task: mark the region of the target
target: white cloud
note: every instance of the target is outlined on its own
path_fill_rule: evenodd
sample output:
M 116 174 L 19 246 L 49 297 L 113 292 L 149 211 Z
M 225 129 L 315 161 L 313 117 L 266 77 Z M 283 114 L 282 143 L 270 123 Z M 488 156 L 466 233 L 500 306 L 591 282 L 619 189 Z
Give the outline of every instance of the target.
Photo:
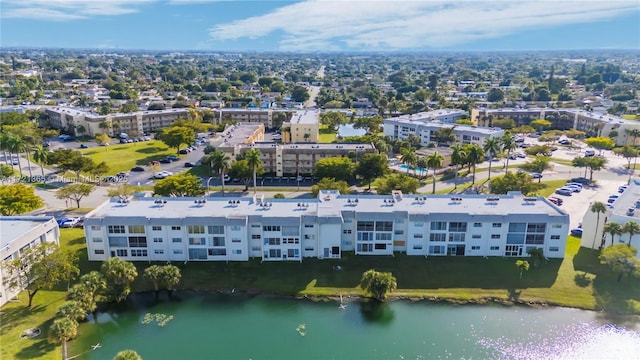
M 3 5 L 2 18 L 22 18 L 52 20 L 68 20 L 88 18 L 94 16 L 107 16 L 122 15 L 137 12 L 140 5 L 154 2 L 156 0 L 3 0 Z
M 603 20 L 640 10 L 637 0 L 606 1 L 531 1 L 502 0 L 486 1 L 445 1 L 407 0 L 401 1 L 310 0 L 277 8 L 269 13 L 215 26 L 209 30 L 211 38 L 216 41 L 246 38 L 255 39 L 277 33 L 283 33 L 279 43 L 280 50 L 334 50 L 339 48 L 390 49 L 433 48 L 455 45 L 477 40 L 499 37 L 530 29 Z

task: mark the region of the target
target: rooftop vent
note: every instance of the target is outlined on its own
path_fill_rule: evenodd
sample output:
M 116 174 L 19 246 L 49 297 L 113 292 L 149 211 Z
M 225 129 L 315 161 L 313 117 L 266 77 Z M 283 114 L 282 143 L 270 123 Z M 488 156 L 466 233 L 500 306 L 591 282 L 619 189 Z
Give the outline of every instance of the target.
M 457 202 L 461 202 L 462 200 L 462 198 L 460 197 L 451 197 L 451 199 L 450 197 L 451 201 Z
M 526 202 L 534 202 L 538 200 L 536 197 L 525 197 L 524 200 Z

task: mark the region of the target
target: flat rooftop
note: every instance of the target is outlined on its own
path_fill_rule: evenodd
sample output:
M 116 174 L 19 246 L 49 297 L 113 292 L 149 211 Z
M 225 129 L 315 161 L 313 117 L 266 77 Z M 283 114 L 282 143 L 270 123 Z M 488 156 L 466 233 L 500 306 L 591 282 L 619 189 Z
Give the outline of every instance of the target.
M 466 111 L 457 109 L 441 109 L 425 112 L 421 112 L 414 114 L 408 114 L 402 115 L 397 117 L 389 118 L 389 120 L 399 120 L 416 121 L 427 122 L 437 120 L 442 117 L 450 115 L 462 115 L 467 113 Z
M 23 235 L 44 224 L 53 219 L 53 217 L 18 216 L 0 216 L 0 248 L 4 248 L 15 240 L 20 238 Z
M 635 220 L 636 222 L 640 222 L 640 208 L 636 206 L 636 201 L 640 201 L 640 183 L 636 182 L 639 180 L 633 180 L 629 185 L 627 189 L 622 193 L 618 193 L 614 194 L 619 196 L 613 204 L 611 210 L 612 214 L 623 217 L 627 217 L 631 220 Z M 627 215 L 627 210 L 630 208 L 634 208 L 634 215 Z M 610 195 L 615 195 L 613 194 L 607 194 Z
M 610 115 L 606 113 L 594 112 L 590 112 L 582 109 L 574 108 L 562 108 L 558 109 L 548 108 L 500 108 L 496 109 L 480 109 L 487 113 L 503 113 L 507 112 L 528 114 L 526 113 L 538 113 L 543 111 L 549 114 L 556 111 L 580 115 L 597 121 L 608 123 L 629 124 L 633 124 L 637 125 L 638 121 L 624 119 L 620 117 Z
M 244 144 L 250 136 L 254 135 L 262 126 L 262 124 L 256 123 L 239 123 L 241 124 L 232 125 L 226 128 L 224 132 L 219 135 L 218 139 L 221 141 L 220 146 L 223 147 L 235 146 L 237 145 Z
M 291 124 L 319 124 L 319 117 L 320 113 L 319 110 L 304 110 L 302 111 L 298 111 L 294 113 L 290 121 Z

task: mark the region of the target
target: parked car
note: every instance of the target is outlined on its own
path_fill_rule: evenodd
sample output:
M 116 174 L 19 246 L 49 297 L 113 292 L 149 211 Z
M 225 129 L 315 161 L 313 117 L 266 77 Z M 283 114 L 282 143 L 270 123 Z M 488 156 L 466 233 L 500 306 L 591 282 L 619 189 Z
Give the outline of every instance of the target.
M 585 150 L 585 157 L 592 157 L 596 155 L 594 154 L 596 154 L 594 150 L 588 149 L 589 150 Z
M 629 216 L 633 216 L 635 211 L 635 208 L 631 207 L 627 209 L 626 215 Z
M 515 155 L 519 158 L 526 158 L 526 155 L 523 153 L 518 153 Z
M 583 185 L 579 183 L 572 182 L 568 182 L 564 185 L 567 186 L 576 186 L 580 188 L 581 189 L 583 189 Z
M 559 206 L 562 204 L 555 198 L 548 198 L 549 201 L 554 204 Z
M 549 199 L 551 199 L 555 200 L 558 204 L 558 205 L 562 205 L 564 200 L 561 198 L 553 196 L 549 197 Z
M 172 162 L 171 161 L 171 160 L 167 158 L 164 158 L 158 161 L 161 163 L 167 164 Z
M 163 179 L 169 176 L 173 175 L 174 174 L 168 171 L 162 171 L 160 172 L 155 174 L 154 177 L 156 179 Z
M 588 185 L 592 182 L 590 180 L 584 177 L 579 177 L 575 178 L 572 178 L 570 181 L 572 182 L 579 183 L 583 185 Z
M 534 179 L 539 179 L 543 177 L 544 176 L 540 173 L 538 173 L 535 172 L 530 174 Z
M 80 218 L 64 218 L 60 220 L 58 220 L 58 223 L 59 227 L 64 228 L 71 228 L 75 226 L 79 219 Z
M 572 192 L 577 193 L 581 192 L 581 187 L 580 187 L 573 185 L 566 185 L 562 187 L 565 188 L 566 188 L 571 190 Z
M 607 204 L 612 204 L 618 199 L 616 198 L 610 198 L 607 200 Z
M 627 185 L 623 185 L 619 187 L 618 190 L 619 193 L 623 193 L 628 187 Z
M 195 165 L 194 163 L 190 162 L 185 162 L 184 167 L 194 167 Z
M 565 196 L 570 196 L 572 195 L 572 191 L 568 189 L 562 188 L 558 188 L 560 189 L 556 189 L 555 192 L 557 194 Z
M 565 145 L 570 144 L 570 141 L 567 139 L 562 139 L 557 142 L 560 144 Z
M 117 176 L 122 177 L 128 177 L 130 174 L 127 172 L 120 172 L 116 174 Z
M 81 149 L 85 149 L 89 147 L 89 146 L 85 144 L 81 144 L 80 147 Z
M 583 232 L 583 229 L 581 228 L 574 228 L 570 230 L 570 234 L 573 236 L 577 237 L 581 237 Z
M 135 172 L 142 172 L 146 170 L 141 166 L 137 166 L 130 169 L 132 170 L 130 171 Z
M 192 151 L 191 150 L 190 148 L 187 148 L 179 150 L 179 153 L 182 154 L 187 154 Z
M 223 181 L 226 182 L 232 181 L 231 180 L 231 179 L 229 175 L 227 174 L 226 173 L 223 177 Z
M 177 156 L 173 155 L 169 155 L 165 158 L 168 159 L 171 161 L 177 161 L 180 159 Z
M 84 225 L 84 218 L 78 218 L 78 220 L 76 222 L 73 226 L 75 228 L 82 228 Z

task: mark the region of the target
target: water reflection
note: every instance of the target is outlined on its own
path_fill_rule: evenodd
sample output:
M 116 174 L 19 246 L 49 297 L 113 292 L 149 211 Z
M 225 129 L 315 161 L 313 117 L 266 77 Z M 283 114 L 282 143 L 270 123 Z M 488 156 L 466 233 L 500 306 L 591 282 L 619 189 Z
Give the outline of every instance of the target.
M 364 320 L 371 323 L 376 323 L 384 325 L 390 324 L 394 319 L 394 313 L 389 304 L 388 303 L 370 299 L 367 299 L 360 302 L 360 312 Z

